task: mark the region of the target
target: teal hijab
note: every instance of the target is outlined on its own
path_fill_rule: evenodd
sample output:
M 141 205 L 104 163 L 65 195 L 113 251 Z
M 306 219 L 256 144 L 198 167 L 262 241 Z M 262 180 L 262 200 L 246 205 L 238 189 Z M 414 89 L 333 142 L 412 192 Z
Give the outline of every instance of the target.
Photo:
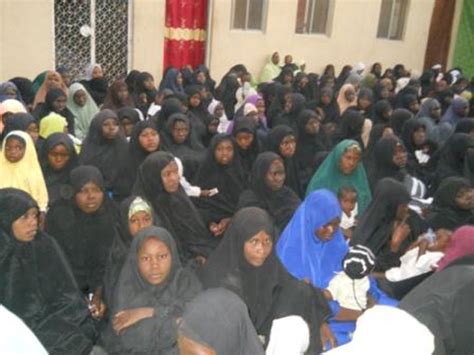
M 359 162 L 358 166 L 351 175 L 344 175 L 340 170 L 339 163 L 342 156 L 351 146 L 358 146 L 360 150 L 360 146 L 355 140 L 344 140 L 339 143 L 327 157 L 313 176 L 307 188 L 306 195 L 309 195 L 312 191 L 323 188 L 328 189 L 336 194 L 341 187 L 346 187 L 350 186 L 356 189 L 358 194 L 358 214 L 361 215 L 365 210 L 371 200 L 371 194 L 366 173 L 361 160 Z

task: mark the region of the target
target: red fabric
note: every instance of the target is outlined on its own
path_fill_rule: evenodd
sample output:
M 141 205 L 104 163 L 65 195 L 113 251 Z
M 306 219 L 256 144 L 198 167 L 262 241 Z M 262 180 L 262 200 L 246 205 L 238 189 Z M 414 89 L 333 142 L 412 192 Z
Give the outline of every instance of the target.
M 175 29 L 187 29 L 191 31 L 206 30 L 207 18 L 207 0 L 166 0 L 166 15 L 165 24 L 167 33 L 176 33 Z M 165 36 L 164 49 L 164 70 L 169 67 L 181 68 L 186 65 L 190 65 L 194 68 L 204 63 L 205 55 L 205 41 L 201 40 L 177 39 L 172 35 L 170 39 Z

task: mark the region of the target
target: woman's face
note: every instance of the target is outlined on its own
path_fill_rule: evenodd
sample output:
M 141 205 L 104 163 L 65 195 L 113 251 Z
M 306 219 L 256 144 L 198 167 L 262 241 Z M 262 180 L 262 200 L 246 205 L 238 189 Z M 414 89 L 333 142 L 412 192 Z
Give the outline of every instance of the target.
M 183 77 L 181 73 L 178 73 L 175 80 L 177 85 L 180 86 L 183 84 Z
M 46 77 L 46 85 L 49 89 L 56 88 L 60 88 L 61 81 L 61 77 L 60 76 L 55 74 L 51 74 Z
M 320 132 L 319 131 L 321 126 L 321 122 L 316 116 L 311 118 L 307 121 L 307 122 L 305 126 L 305 132 L 310 135 L 315 135 Z
M 205 84 L 206 80 L 206 76 L 203 72 L 199 72 L 196 77 L 196 81 L 200 84 L 202 85 Z
M 407 162 L 407 154 L 406 150 L 402 145 L 398 143 L 395 148 L 394 151 L 393 158 L 392 160 L 395 165 L 401 168 L 405 167 Z
M 138 136 L 140 146 L 146 151 L 150 153 L 158 150 L 160 143 L 160 137 L 158 133 L 155 129 L 151 128 L 146 128 L 139 134 L 139 138 Z
M 470 188 L 465 188 L 458 192 L 457 196 L 455 198 L 455 202 L 458 207 L 464 210 L 473 210 L 474 208 L 474 189 Z
M 189 102 L 191 107 L 195 108 L 199 106 L 201 102 L 201 96 L 198 92 L 190 97 Z
M 164 188 L 166 192 L 171 193 L 178 191 L 179 187 L 179 172 L 178 167 L 175 161 L 173 159 L 161 172 L 161 177 L 163 185 Z
M 28 242 L 33 240 L 37 232 L 38 228 L 38 222 L 39 212 L 36 207 L 32 207 L 26 211 L 26 213 L 13 222 L 12 227 L 12 231 L 15 238 L 19 241 L 24 242 Z
M 419 104 L 418 100 L 412 100 L 409 105 L 409 109 L 413 114 L 417 114 L 418 113 L 420 108 L 420 104 Z
M 320 240 L 323 242 L 327 242 L 331 240 L 334 236 L 335 233 L 339 227 L 340 223 L 340 219 L 341 218 L 337 217 L 332 220 L 314 231 L 315 236 Z
M 223 116 L 224 112 L 224 107 L 220 102 L 216 107 L 214 111 L 214 116 L 217 118 L 219 118 Z
M 102 124 L 102 134 L 104 138 L 108 140 L 112 140 L 116 138 L 118 136 L 119 130 L 119 125 L 116 119 L 114 118 L 107 118 Z
M 284 137 L 279 146 L 279 150 L 281 155 L 286 158 L 290 158 L 295 154 L 296 148 L 296 139 L 294 135 L 289 135 L 285 137 Z
M 361 153 L 360 150 L 356 149 L 349 149 L 342 155 L 340 160 L 339 165 L 340 170 L 343 175 L 351 175 L 356 169 L 359 163 L 361 157 Z
M 344 93 L 344 99 L 345 97 L 346 101 L 351 102 L 355 99 L 355 93 L 354 89 L 350 88 L 348 88 Z
M 264 114 L 265 110 L 265 103 L 263 99 L 258 99 L 255 106 L 256 106 L 259 115 L 260 115 Z
M 371 103 L 372 104 L 371 100 L 365 97 L 363 97 L 359 99 L 359 108 L 363 110 L 365 110 L 370 107 Z
M 431 117 L 436 120 L 439 120 L 441 117 L 442 110 L 440 105 L 436 104 L 431 110 Z
M 285 169 L 283 162 L 279 159 L 275 159 L 271 164 L 265 176 L 265 182 L 268 187 L 273 191 L 278 191 L 283 187 L 286 176 Z
M 55 112 L 59 113 L 63 111 L 66 107 L 66 105 L 67 101 L 66 96 L 59 96 L 59 97 L 55 99 L 52 103 L 52 107 Z
M 16 137 L 9 137 L 5 145 L 5 152 L 4 150 L 5 158 L 11 163 L 16 163 L 22 160 L 25 154 L 26 150 L 25 144 L 20 140 L 15 138 Z
M 130 235 L 134 238 L 140 231 L 148 227 L 152 226 L 153 222 L 153 218 L 152 217 L 148 212 L 144 211 L 140 211 L 135 213 L 129 218 L 128 223 L 129 231 Z
M 326 106 L 330 104 L 331 100 L 331 97 L 328 95 L 323 95 L 322 94 L 321 99 L 322 104 Z
M 138 268 L 141 275 L 150 285 L 159 285 L 166 280 L 171 270 L 172 262 L 172 256 L 170 251 L 166 244 L 163 242 L 154 238 L 149 237 L 145 241 L 137 253 L 138 264 Z
M 285 101 L 284 108 L 284 112 L 290 112 L 293 106 L 293 99 L 291 95 L 289 94 L 290 95 L 285 95 Z
M 26 133 L 28 133 L 32 139 L 34 143 L 36 143 L 39 137 L 39 130 L 38 125 L 36 122 L 32 122 L 28 127 L 26 130 Z
M 92 79 L 99 79 L 103 77 L 103 71 L 100 66 L 95 66 L 92 72 Z
M 390 127 L 385 127 L 382 134 L 382 138 L 390 137 L 394 136 L 394 132 L 392 128 Z
M 213 135 L 217 133 L 219 122 L 219 120 L 214 117 L 213 118 L 209 123 L 207 127 L 207 130 L 209 134 Z
M 75 197 L 75 201 L 80 210 L 87 214 L 92 214 L 96 212 L 100 208 L 103 203 L 104 199 L 104 194 L 102 190 L 95 183 L 91 181 L 84 185 L 79 192 L 76 193 Z
M 151 91 L 155 89 L 155 87 L 154 80 L 151 78 L 147 78 L 149 79 L 146 79 L 143 83 L 144 88 Z
M 413 132 L 412 139 L 415 146 L 420 146 L 425 143 L 426 139 L 426 132 L 424 127 L 420 127 L 420 128 Z
M 217 145 L 214 152 L 214 157 L 218 164 L 223 165 L 228 165 L 233 159 L 234 154 L 234 150 L 232 142 L 229 140 L 224 140 L 217 144 Z
M 239 147 L 243 150 L 245 150 L 249 149 L 253 142 L 254 138 L 254 134 L 249 132 L 238 132 L 236 135 L 236 142 Z
M 75 103 L 76 104 L 80 107 L 84 107 L 87 101 L 87 97 L 85 91 L 83 90 L 79 90 L 73 95 L 73 99 Z
M 63 144 L 58 144 L 48 151 L 47 157 L 48 163 L 52 170 L 57 171 L 59 171 L 65 168 L 70 159 L 70 155 L 68 150 L 66 146 Z
M 251 265 L 255 267 L 261 267 L 272 251 L 273 243 L 272 237 L 265 231 L 261 231 L 255 235 L 244 243 L 244 256 L 246 261 Z
M 189 126 L 186 122 L 182 121 L 176 121 L 176 122 L 173 127 L 172 132 L 173 139 L 177 144 L 181 144 L 185 142 L 189 135 Z
M 120 101 L 123 102 L 127 100 L 129 96 L 129 92 L 127 87 L 128 86 L 124 85 L 120 87 L 117 92 L 117 96 Z
M 131 120 L 128 118 L 122 118 L 121 123 L 122 128 L 124 133 L 126 137 L 130 137 L 132 133 L 134 125 L 133 126 L 132 120 Z

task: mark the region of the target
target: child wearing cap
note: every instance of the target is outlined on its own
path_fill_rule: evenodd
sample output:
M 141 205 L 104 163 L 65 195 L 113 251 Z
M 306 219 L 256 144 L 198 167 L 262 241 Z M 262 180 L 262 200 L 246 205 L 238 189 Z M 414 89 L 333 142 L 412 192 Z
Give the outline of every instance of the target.
M 338 302 L 340 306 L 349 309 L 359 311 L 363 311 L 367 308 L 368 300 L 368 293 L 370 286 L 370 282 L 368 276 L 375 266 L 375 256 L 369 248 L 361 245 L 357 245 L 350 248 L 343 260 L 343 271 L 337 273 L 330 282 L 324 293 L 327 300 L 334 300 Z

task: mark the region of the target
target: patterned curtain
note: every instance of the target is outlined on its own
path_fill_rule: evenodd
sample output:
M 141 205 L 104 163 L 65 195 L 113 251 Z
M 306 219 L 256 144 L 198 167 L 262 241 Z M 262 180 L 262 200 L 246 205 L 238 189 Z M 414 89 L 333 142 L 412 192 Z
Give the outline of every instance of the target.
M 205 47 L 207 16 L 207 0 L 166 0 L 165 38 L 164 49 L 164 70 L 170 66 L 181 68 L 186 65 L 190 65 L 194 68 L 203 63 L 205 58 Z

